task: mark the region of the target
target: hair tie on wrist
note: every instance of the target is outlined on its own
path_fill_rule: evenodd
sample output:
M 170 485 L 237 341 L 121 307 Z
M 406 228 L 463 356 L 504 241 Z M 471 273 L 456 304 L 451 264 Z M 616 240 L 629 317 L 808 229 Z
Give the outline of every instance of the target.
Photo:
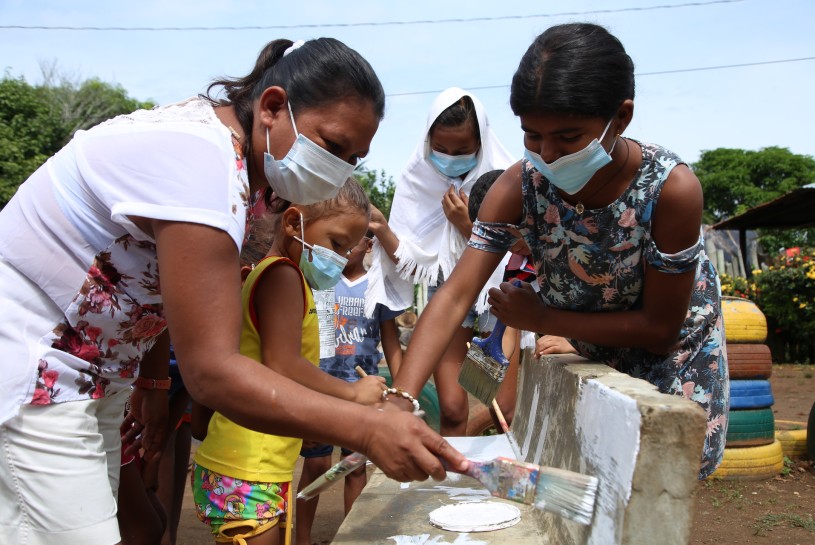
M 169 390 L 171 385 L 171 378 L 163 379 L 156 379 L 152 378 L 138 377 L 135 382 L 135 386 L 145 390 Z
M 284 57 L 304 45 L 305 41 L 303 40 L 297 40 L 290 46 L 284 51 L 283 56 Z

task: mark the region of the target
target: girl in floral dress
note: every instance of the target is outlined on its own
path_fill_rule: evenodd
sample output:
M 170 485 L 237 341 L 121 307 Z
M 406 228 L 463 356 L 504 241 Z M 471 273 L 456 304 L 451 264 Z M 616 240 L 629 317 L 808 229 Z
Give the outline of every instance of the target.
M 700 231 L 703 203 L 701 187 L 691 170 L 673 153 L 657 145 L 621 137 L 633 117 L 634 79 L 633 63 L 618 40 L 603 28 L 589 23 L 554 26 L 539 36 L 526 52 L 513 79 L 510 103 L 524 130 L 525 159 L 509 168 L 495 183 L 483 202 L 467 249 L 453 273 L 420 318 L 396 383 L 410 392 L 420 389 L 466 309 L 510 245 L 521 235 L 529 245 L 537 274 L 536 284 L 517 287 L 505 283 L 489 292 L 493 314 L 509 326 L 566 337 L 579 354 L 655 384 L 661 392 L 682 396 L 699 404 L 707 414 L 706 438 L 701 456 L 699 479 L 711 474 L 722 460 L 727 424 L 729 389 L 718 276 L 706 255 Z

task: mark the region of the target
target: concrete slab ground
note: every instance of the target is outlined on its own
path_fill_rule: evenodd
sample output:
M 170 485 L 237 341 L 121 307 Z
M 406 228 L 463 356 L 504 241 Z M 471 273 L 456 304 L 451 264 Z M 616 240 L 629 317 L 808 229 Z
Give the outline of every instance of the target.
M 485 533 L 457 534 L 433 528 L 428 521 L 429 512 L 444 504 L 457 503 L 458 488 L 479 490 L 478 482 L 453 477 L 441 483 L 413 483 L 405 488 L 377 471 L 335 536 L 334 543 L 440 544 L 543 543 L 562 545 L 661 544 L 688 544 L 697 471 L 705 432 L 705 415 L 699 406 L 682 398 L 660 394 L 653 385 L 573 355 L 548 356 L 535 361 L 527 352 L 522 365 L 519 391 L 512 431 L 525 461 L 597 476 L 600 482 L 592 525 L 585 527 L 552 514 L 524 507 L 520 524 L 511 528 Z

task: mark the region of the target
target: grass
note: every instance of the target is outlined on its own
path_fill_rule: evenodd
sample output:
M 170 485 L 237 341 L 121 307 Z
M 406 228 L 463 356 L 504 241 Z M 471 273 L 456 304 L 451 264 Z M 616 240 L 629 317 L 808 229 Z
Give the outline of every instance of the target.
M 745 486 L 735 481 L 731 482 L 714 480 L 705 482 L 705 487 L 715 489 L 719 496 L 712 499 L 712 505 L 717 508 L 721 508 L 727 504 L 732 504 L 736 509 L 740 509 L 743 505 L 744 499 L 743 491 Z
M 783 467 L 781 470 L 781 475 L 785 477 L 791 474 L 794 463 L 789 457 L 785 456 L 783 458 Z
M 803 517 L 799 515 L 783 513 L 784 514 L 768 514 L 759 519 L 753 526 L 755 531 L 754 535 L 759 536 L 766 536 L 768 532 L 774 528 L 785 524 L 790 527 L 795 528 L 802 528 L 815 534 L 815 520 L 810 516 Z

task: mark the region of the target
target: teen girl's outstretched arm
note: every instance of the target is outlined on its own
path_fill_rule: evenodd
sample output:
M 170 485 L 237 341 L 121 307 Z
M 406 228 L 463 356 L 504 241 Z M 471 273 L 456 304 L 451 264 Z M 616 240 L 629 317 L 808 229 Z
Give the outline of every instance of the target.
M 394 383 L 395 387 L 401 387 L 413 395 L 417 395 L 439 362 L 440 358 L 488 279 L 504 257 L 504 253 L 496 253 L 467 247 L 451 274 L 439 288 L 423 312 L 417 324 Z M 479 210 L 479 220 L 518 224 L 521 212 L 520 167 L 517 163 L 499 177 L 490 189 Z M 409 404 L 396 401 L 406 408 Z
M 240 280 L 238 251 L 230 236 L 223 231 L 197 224 L 151 220 L 147 231 L 154 233 L 161 270 L 161 283 L 169 329 L 185 384 L 193 398 L 242 425 L 262 432 L 299 437 L 340 445 L 366 454 L 390 477 L 401 481 L 425 479 L 428 475 L 440 480 L 445 473 L 438 456 L 457 468 L 466 468 L 467 460 L 420 419 L 408 413 L 384 412 L 323 395 L 308 389 L 239 353 L 241 318 Z

